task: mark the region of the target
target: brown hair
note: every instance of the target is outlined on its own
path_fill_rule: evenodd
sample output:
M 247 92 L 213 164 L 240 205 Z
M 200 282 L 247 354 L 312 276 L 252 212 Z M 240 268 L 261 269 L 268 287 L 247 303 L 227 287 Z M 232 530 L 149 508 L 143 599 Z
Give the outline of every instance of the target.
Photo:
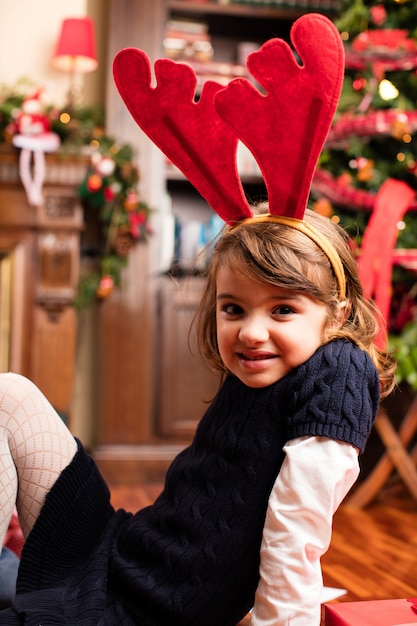
M 355 343 L 369 354 L 379 373 L 382 398 L 393 389 L 395 365 L 391 357 L 386 353 L 377 349 L 375 339 L 379 329 L 378 319 L 379 315 L 373 303 L 365 298 L 358 274 L 357 264 L 349 245 L 349 237 L 345 231 L 330 220 L 310 210 L 306 210 L 304 220 L 324 235 L 334 246 L 341 259 L 346 279 L 346 304 L 344 321 L 337 323 L 339 307 L 338 289 L 337 282 L 330 263 L 323 251 L 308 237 L 294 228 L 285 225 L 268 222 L 242 224 L 226 230 L 214 248 L 204 290 L 193 324 L 196 328 L 197 342 L 200 352 L 214 370 L 226 374 L 226 369 L 218 352 L 216 325 L 216 279 L 218 267 L 226 265 L 255 280 L 304 293 L 327 306 L 329 315 L 324 334 L 323 343 L 339 337 Z M 256 208 L 258 213 L 263 213 L 269 207 L 264 203 Z

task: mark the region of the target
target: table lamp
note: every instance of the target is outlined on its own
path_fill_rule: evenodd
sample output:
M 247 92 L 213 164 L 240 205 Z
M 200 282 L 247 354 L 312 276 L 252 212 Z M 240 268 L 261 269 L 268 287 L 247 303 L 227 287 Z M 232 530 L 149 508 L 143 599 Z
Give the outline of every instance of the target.
M 52 61 L 53 67 L 58 70 L 69 74 L 70 84 L 68 94 L 68 108 L 73 109 L 75 101 L 75 96 L 74 79 L 76 74 L 92 72 L 97 69 L 98 65 L 95 46 L 95 40 L 94 25 L 91 19 L 87 17 L 80 18 L 68 18 L 63 20 L 59 37 Z

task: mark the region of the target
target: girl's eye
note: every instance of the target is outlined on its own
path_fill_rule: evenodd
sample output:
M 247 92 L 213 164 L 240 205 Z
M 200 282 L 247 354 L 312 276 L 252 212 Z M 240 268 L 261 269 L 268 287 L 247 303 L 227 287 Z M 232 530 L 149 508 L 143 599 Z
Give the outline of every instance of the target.
M 276 315 L 280 315 L 285 316 L 293 314 L 295 312 L 293 308 L 287 305 L 280 305 L 274 309 L 274 314 Z
M 243 311 L 242 307 L 238 305 L 234 304 L 227 304 L 222 307 L 222 311 L 229 315 L 238 315 L 242 313 Z

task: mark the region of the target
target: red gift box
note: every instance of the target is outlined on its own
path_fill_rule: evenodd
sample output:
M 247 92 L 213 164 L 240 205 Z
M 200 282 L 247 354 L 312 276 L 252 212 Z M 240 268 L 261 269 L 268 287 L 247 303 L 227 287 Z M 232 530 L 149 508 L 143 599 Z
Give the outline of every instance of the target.
M 417 625 L 417 598 L 410 599 L 402 599 L 338 603 L 325 605 L 325 626 L 400 626 Z

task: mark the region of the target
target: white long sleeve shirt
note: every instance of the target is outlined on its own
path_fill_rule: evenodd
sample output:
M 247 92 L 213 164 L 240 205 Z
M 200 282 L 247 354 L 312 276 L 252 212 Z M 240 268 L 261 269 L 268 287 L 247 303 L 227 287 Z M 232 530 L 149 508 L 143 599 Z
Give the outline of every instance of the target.
M 254 626 L 319 626 L 321 617 L 321 595 L 323 587 L 320 559 L 330 545 L 333 515 L 359 475 L 358 451 L 352 445 L 323 437 L 302 437 L 288 442 L 284 448 L 286 456 L 269 498 L 261 549 L 260 577 L 250 624 Z

